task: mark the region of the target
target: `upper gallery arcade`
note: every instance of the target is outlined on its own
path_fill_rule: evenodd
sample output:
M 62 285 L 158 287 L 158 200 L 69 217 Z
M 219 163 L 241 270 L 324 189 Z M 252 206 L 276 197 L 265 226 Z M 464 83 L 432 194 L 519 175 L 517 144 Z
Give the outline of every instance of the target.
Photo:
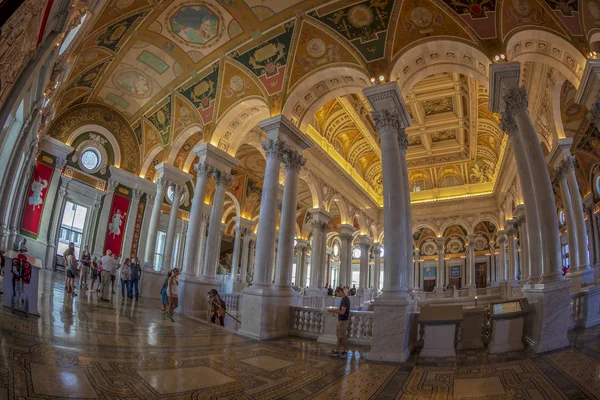
M 600 200 L 600 113 L 596 102 L 600 72 L 600 1 L 538 0 L 374 0 L 360 1 L 286 0 L 109 0 L 26 0 L 7 21 L 0 39 L 0 65 L 7 66 L 0 79 L 0 215 L 0 248 L 9 248 L 26 236 L 30 252 L 49 270 L 61 264 L 65 243 L 76 242 L 77 251 L 87 244 L 97 256 L 109 249 L 119 256 L 138 256 L 158 278 L 174 266 L 183 267 L 186 299 L 182 307 L 193 315 L 201 306 L 190 292 L 217 285 L 245 292 L 260 316 L 266 309 L 261 292 L 274 288 L 307 287 L 316 295 L 325 284 L 357 285 L 361 290 L 390 292 L 407 301 L 405 293 L 438 292 L 449 285 L 462 290 L 508 285 L 509 296 L 527 295 L 527 285 L 556 283 L 553 290 L 576 291 L 597 280 L 600 261 L 600 231 L 596 205 Z M 279 328 L 245 326 L 241 330 L 250 337 L 266 338 Z M 532 334 L 532 343 L 545 350 L 557 346 L 539 332 Z M 572 268 L 563 279 L 562 266 Z

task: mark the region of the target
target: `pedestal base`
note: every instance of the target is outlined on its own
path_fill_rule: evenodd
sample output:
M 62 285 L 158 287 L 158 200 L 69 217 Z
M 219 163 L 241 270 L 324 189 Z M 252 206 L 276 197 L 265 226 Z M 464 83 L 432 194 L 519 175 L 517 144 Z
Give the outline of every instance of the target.
M 209 306 L 207 298 L 208 292 L 212 289 L 216 289 L 220 292 L 220 282 L 207 281 L 202 280 L 195 277 L 187 276 L 183 276 L 179 278 L 179 312 L 186 316 L 204 319 L 203 318 L 207 315 Z
M 142 274 L 140 284 L 140 293 L 143 298 L 157 299 L 161 299 L 161 289 L 164 283 L 164 280 L 167 279 L 167 272 L 163 273 L 159 271 L 155 271 L 151 269 L 144 268 Z
M 293 293 L 286 291 L 278 291 L 267 287 L 263 289 L 251 287 L 243 290 L 242 315 L 242 325 L 237 334 L 257 340 L 263 340 L 281 337 L 287 337 L 290 324 L 290 307 L 293 297 Z
M 582 289 L 579 293 L 581 303 L 581 307 L 579 312 L 575 319 L 576 327 L 583 328 L 589 328 L 600 324 L 600 285 L 596 285 L 594 286 L 589 286 Z
M 416 307 L 416 302 L 411 299 L 400 297 L 388 297 L 385 293 L 374 302 L 374 311 L 373 330 L 371 348 L 368 358 L 373 361 L 394 362 L 403 362 L 407 360 L 410 354 L 409 342 L 410 322 L 410 314 Z
M 590 268 L 580 269 L 570 272 L 565 276 L 573 283 L 570 289 L 570 293 L 578 293 L 581 289 L 584 283 L 589 283 L 594 281 L 594 270 Z
M 321 336 L 317 340 L 318 343 L 323 343 L 327 344 L 336 345 L 337 343 L 337 334 L 336 330 L 337 326 L 337 322 L 338 320 L 336 315 L 331 314 L 327 312 L 323 314 L 323 332 Z
M 517 318 L 503 319 L 493 320 L 492 325 L 492 336 L 488 348 L 489 353 L 499 353 L 511 351 L 518 351 L 524 349 L 523 340 L 524 317 L 519 317 Z
M 567 336 L 569 323 L 570 307 L 570 282 L 562 280 L 550 283 L 530 285 L 525 285 L 523 289 L 523 294 L 527 298 L 530 305 L 530 313 L 526 319 L 525 339 L 535 352 L 540 353 L 564 347 L 570 345 Z
M 465 309 L 463 313 L 464 318 L 462 324 L 460 332 L 462 333 L 458 344 L 457 349 L 461 350 L 466 349 L 480 349 L 484 348 L 482 340 L 484 323 L 486 316 L 486 309 L 478 307 L 479 308 Z
M 457 328 L 455 323 L 450 324 L 425 324 L 424 329 L 424 346 L 420 353 L 420 357 L 452 357 L 456 356 L 455 343 L 456 330 Z

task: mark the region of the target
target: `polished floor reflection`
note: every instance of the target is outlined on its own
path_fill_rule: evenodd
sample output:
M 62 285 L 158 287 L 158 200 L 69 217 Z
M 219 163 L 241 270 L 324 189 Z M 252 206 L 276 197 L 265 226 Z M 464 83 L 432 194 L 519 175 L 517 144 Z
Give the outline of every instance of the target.
M 173 323 L 163 319 L 158 302 L 144 299 L 137 304 L 115 295 L 111 303 L 100 302 L 95 294 L 83 293 L 74 299 L 65 295 L 61 275 L 57 274 L 44 281 L 44 295 L 41 301 L 42 318 L 13 315 L 5 308 L 0 313 L 0 399 L 84 398 L 89 399 L 442 399 L 600 399 L 600 328 L 577 331 L 571 335 L 573 347 L 540 356 L 526 352 L 489 355 L 482 351 L 463 351 L 456 357 L 445 359 L 426 359 L 415 356 L 407 363 L 400 365 L 371 363 L 365 360 L 367 348 L 353 349 L 352 358 L 341 360 L 328 357 L 330 346 L 293 338 L 260 343 L 237 336 L 233 332 L 199 321 L 180 317 Z

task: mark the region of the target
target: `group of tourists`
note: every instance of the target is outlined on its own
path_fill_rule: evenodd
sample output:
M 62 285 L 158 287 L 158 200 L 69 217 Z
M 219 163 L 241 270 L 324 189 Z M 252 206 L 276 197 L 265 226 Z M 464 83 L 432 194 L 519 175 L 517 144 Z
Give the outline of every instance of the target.
M 94 293 L 94 286 L 97 279 L 98 285 L 95 292 L 100 295 L 99 299 L 106 302 L 110 301 L 110 295 L 115 293 L 114 285 L 118 278 L 120 279 L 122 302 L 127 298 L 133 300 L 135 290 L 135 300 L 139 301 L 139 281 L 141 278 L 142 270 L 137 257 L 130 259 L 126 258 L 121 262 L 109 249 L 99 261 L 96 256 L 92 256 L 89 250 L 89 246 L 85 246 L 79 261 L 75 259 L 75 245 L 71 242 L 63 254 L 63 258 L 65 263 L 65 291 L 74 297 L 77 296 L 75 280 L 79 275 L 79 289 L 87 291 L 92 294 Z M 88 278 L 90 283 L 88 288 Z

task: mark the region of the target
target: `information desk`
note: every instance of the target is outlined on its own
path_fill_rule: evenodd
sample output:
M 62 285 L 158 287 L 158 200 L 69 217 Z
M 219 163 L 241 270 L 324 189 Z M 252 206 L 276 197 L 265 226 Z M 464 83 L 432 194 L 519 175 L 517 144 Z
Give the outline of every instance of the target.
M 488 353 L 497 353 L 520 350 L 524 349 L 523 340 L 524 322 L 525 316 L 529 311 L 529 305 L 526 298 L 512 300 L 492 303 L 490 305 L 491 333 L 488 349 Z
M 41 260 L 13 251 L 9 251 L 4 254 L 5 259 L 3 293 L 3 303 L 5 307 L 12 309 L 13 312 L 22 312 L 39 316 L 38 305 L 38 294 L 39 272 L 42 267 Z
M 459 305 L 451 306 L 426 306 L 421 308 L 419 318 L 419 322 L 423 335 L 424 345 L 419 355 L 423 357 L 447 357 L 456 356 L 457 332 L 458 328 L 463 320 L 463 306 Z

